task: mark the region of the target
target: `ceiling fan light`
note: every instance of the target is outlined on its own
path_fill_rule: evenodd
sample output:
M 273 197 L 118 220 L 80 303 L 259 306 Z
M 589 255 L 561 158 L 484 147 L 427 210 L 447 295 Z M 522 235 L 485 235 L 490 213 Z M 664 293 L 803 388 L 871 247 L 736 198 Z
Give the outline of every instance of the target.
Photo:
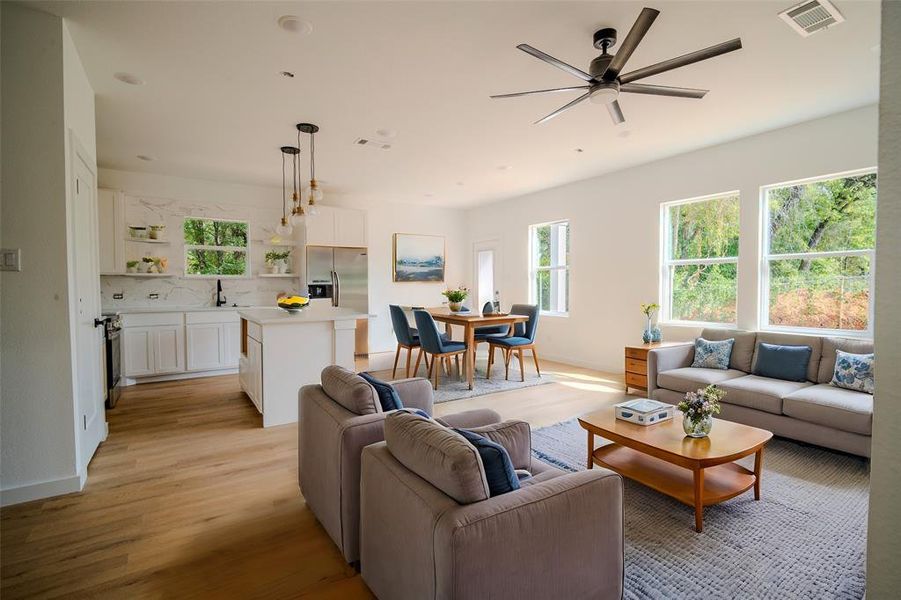
M 609 104 L 618 99 L 619 91 L 618 85 L 602 85 L 592 90 L 589 99 L 593 104 Z

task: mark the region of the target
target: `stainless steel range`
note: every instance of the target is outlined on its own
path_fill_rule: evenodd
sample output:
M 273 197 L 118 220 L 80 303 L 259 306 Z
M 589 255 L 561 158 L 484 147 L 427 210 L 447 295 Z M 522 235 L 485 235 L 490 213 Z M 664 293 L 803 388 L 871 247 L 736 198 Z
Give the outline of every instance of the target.
M 103 318 L 105 345 L 105 357 L 104 368 L 107 388 L 106 403 L 107 408 L 114 408 L 121 394 L 121 344 L 120 340 L 121 328 L 121 319 L 118 312 L 113 313 L 104 313 Z

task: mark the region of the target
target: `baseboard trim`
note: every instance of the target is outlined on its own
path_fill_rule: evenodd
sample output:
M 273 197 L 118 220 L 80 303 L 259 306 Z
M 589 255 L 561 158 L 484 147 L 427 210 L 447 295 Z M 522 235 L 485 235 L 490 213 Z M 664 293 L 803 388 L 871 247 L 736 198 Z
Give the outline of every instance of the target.
M 86 471 L 73 476 L 0 490 L 0 506 L 7 506 L 62 495 L 82 491 L 86 478 Z
M 556 355 L 545 354 L 539 350 L 539 355 L 541 359 L 594 370 L 612 374 L 619 374 L 623 373 L 622 365 L 615 368 L 605 368 L 605 366 L 597 363 L 574 358 Z

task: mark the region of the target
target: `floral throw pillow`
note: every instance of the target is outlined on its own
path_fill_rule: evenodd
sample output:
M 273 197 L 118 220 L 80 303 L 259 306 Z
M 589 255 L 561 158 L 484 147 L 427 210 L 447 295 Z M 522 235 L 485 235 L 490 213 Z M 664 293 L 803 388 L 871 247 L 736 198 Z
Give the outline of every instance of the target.
M 695 342 L 695 354 L 693 362 L 691 366 L 697 368 L 707 368 L 724 370 L 728 369 L 732 350 L 734 343 L 734 338 L 730 338 L 722 341 L 711 341 L 698 337 Z
M 873 394 L 875 386 L 875 363 L 874 354 L 855 354 L 836 350 L 836 361 L 831 385 L 847 389 Z

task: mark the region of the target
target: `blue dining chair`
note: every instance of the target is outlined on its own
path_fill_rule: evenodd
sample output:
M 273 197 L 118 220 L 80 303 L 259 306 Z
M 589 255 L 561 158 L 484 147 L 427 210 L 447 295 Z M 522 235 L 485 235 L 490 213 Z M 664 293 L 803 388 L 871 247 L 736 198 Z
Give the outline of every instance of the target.
M 540 312 L 537 305 L 515 304 L 511 308 L 510 314 L 527 316 L 529 320 L 524 323 L 514 323 L 513 336 L 505 337 L 492 337 L 487 340 L 489 344 L 489 359 L 486 378 L 490 378 L 490 374 L 493 363 L 496 348 L 500 348 L 504 352 L 505 370 L 505 379 L 509 379 L 509 364 L 513 353 L 517 353 L 521 372 L 521 381 L 524 381 L 523 350 L 531 350 L 538 377 L 541 377 L 538 357 L 535 345 L 535 340 Z
M 421 346 L 417 329 L 410 327 L 409 322 L 406 315 L 401 307 L 397 305 L 389 305 L 389 309 L 391 317 L 393 329 L 398 343 L 392 373 L 392 379 L 395 378 L 400 355 L 402 349 L 406 349 L 407 353 L 405 371 L 405 377 L 409 379 L 410 375 L 411 358 L 413 351 L 418 348 L 419 350 L 413 373 L 414 377 L 418 369 L 423 353 Z M 426 360 L 426 368 L 428 368 L 428 360 Z
M 434 390 L 438 389 L 440 375 L 439 373 L 442 363 L 449 372 L 448 363 L 451 356 L 455 357 L 458 375 L 460 375 L 460 356 L 467 351 L 466 343 L 450 341 L 447 337 L 441 335 L 431 314 L 424 310 L 413 310 L 414 317 L 418 332 L 421 351 L 427 355 L 431 355 L 431 361 L 428 372 L 428 376 L 431 381 L 434 372 Z

